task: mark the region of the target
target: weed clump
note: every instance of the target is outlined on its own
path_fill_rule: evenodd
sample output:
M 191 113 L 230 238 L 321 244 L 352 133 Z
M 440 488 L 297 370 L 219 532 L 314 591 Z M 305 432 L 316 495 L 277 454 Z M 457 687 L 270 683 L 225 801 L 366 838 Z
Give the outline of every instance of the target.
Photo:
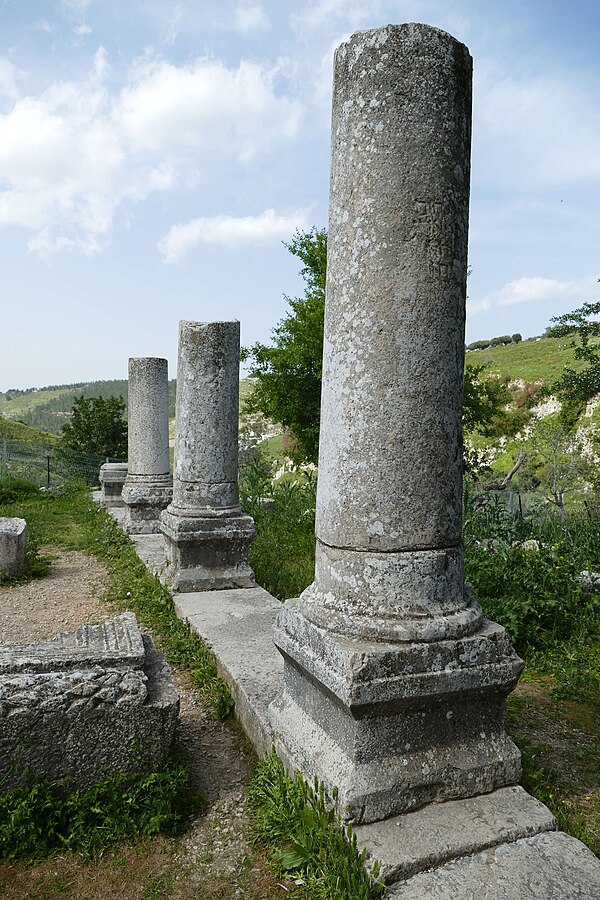
M 0 796 L 0 861 L 24 859 L 31 862 L 54 856 L 65 850 L 78 851 L 86 860 L 98 858 L 110 847 L 118 843 L 152 837 L 159 833 L 178 834 L 183 831 L 190 815 L 201 810 L 203 803 L 201 796 L 190 788 L 188 768 L 174 757 L 158 771 L 106 777 L 90 788 L 66 794 L 64 786 L 44 781 L 27 787 L 13 789 Z
M 275 751 L 259 761 L 249 787 L 249 804 L 254 816 L 253 839 L 272 847 L 272 861 L 278 873 L 296 879 L 306 886 L 312 900 L 376 900 L 383 897 L 385 888 L 378 879 L 380 867 L 376 862 L 370 875 L 365 868 L 366 852 L 358 850 L 356 838 L 350 825 L 344 826 L 335 810 L 327 806 L 322 783 L 315 782 L 314 789 L 307 784 L 298 772 L 293 780 L 286 772 Z

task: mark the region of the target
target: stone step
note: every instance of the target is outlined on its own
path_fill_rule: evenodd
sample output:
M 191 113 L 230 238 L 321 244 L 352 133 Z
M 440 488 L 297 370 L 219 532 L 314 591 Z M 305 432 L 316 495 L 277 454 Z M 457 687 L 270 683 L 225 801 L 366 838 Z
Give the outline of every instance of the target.
M 430 804 L 416 811 L 378 822 L 355 827 L 358 844 L 381 863 L 381 874 L 387 883 L 393 883 L 460 857 L 472 854 L 497 845 L 556 829 L 557 825 L 555 818 L 543 804 L 531 797 L 520 786 L 511 786 L 471 798 Z
M 434 870 L 415 875 L 386 894 L 387 900 L 598 900 L 600 896 L 600 863 L 595 855 L 579 841 L 561 832 L 546 832 L 488 849 L 476 854 L 459 859 Z

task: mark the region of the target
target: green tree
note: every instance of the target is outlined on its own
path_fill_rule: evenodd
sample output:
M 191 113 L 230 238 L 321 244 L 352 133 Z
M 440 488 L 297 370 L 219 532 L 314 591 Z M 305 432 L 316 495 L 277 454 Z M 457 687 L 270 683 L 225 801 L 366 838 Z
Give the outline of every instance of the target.
M 569 416 L 570 411 L 580 408 L 585 402 L 600 392 L 600 319 L 600 302 L 586 303 L 574 311 L 551 319 L 556 325 L 546 331 L 554 337 L 572 337 L 569 346 L 574 348 L 576 359 L 584 361 L 586 365 L 579 371 L 575 371 L 571 366 L 566 365 L 562 375 L 552 389 L 561 399 L 565 413 L 564 418 Z M 570 420 L 565 424 L 573 424 Z
M 74 400 L 70 421 L 63 425 L 61 439 L 63 446 L 76 451 L 117 459 L 126 459 L 128 450 L 127 443 L 127 423 L 124 418 L 125 403 L 122 397 L 112 396 L 106 398 L 98 397 L 87 398 L 82 395 Z
M 305 234 L 297 231 L 287 248 L 303 262 L 301 273 L 307 287 L 302 298 L 286 298 L 291 310 L 272 330 L 273 346 L 258 343 L 242 351 L 242 358 L 250 363 L 250 376 L 256 380 L 255 387 L 246 405 L 248 412 L 260 412 L 288 429 L 293 437 L 291 453 L 297 462 L 317 462 L 318 452 L 324 323 L 327 235 L 326 230 L 314 228 Z M 507 389 L 494 376 L 482 376 L 483 366 L 467 367 L 465 375 L 465 400 L 463 424 L 466 431 L 478 430 L 485 434 L 493 434 L 507 401 Z
M 250 377 L 257 379 L 253 391 L 246 403 L 247 412 L 260 412 L 288 429 L 292 436 L 291 454 L 299 462 L 317 462 L 319 429 L 324 319 L 327 236 L 325 230 L 314 228 L 307 233 L 296 232 L 291 242 L 285 246 L 303 262 L 301 273 L 307 287 L 301 298 L 286 298 L 291 310 L 272 330 L 273 346 L 257 343 L 243 351 L 242 358 L 250 362 Z

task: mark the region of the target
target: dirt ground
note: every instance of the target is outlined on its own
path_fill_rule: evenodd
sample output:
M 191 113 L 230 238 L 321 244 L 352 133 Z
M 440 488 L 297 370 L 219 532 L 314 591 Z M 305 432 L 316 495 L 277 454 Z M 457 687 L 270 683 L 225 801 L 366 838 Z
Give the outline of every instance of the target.
M 73 853 L 33 866 L 22 864 L 0 865 L 0 897 L 10 900 L 42 900 L 57 897 L 85 900 L 149 900 L 153 898 L 205 898 L 263 900 L 290 895 L 293 886 L 276 882 L 262 857 L 249 841 L 244 789 L 252 768 L 253 757 L 237 727 L 217 721 L 201 703 L 184 671 L 173 669 L 173 677 L 181 698 L 180 741 L 192 756 L 191 782 L 205 794 L 207 811 L 193 821 L 185 835 L 177 839 L 160 838 L 138 846 L 116 849 L 97 862 L 85 863 Z M 113 608 L 102 598 L 108 585 L 108 572 L 98 560 L 79 552 L 47 549 L 43 552 L 54 557 L 48 576 L 25 584 L 0 588 L 0 643 L 26 643 L 47 639 L 62 631 L 70 631 L 85 623 L 98 622 L 124 610 Z

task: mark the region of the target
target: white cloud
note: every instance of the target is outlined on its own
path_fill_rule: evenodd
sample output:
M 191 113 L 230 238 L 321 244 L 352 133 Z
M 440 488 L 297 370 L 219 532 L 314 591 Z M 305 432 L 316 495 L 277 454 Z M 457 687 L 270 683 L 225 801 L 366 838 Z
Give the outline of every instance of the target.
M 550 305 L 565 300 L 569 300 L 575 303 L 582 303 L 593 295 L 599 294 L 597 276 L 593 275 L 570 281 L 561 281 L 538 276 L 520 278 L 508 283 L 498 290 L 487 294 L 480 300 L 468 300 L 468 311 L 470 315 L 487 312 L 495 308 L 523 304 L 544 302 Z
M 184 12 L 183 7 L 178 3 L 171 12 L 166 22 L 163 37 L 163 42 L 168 45 L 174 44 L 179 34 L 179 29 L 184 18 Z
M 256 0 L 239 0 L 234 9 L 234 24 L 237 31 L 244 33 L 267 30 L 270 25 L 268 17 L 262 4 Z
M 273 139 L 295 136 L 299 125 L 300 103 L 275 93 L 274 83 L 277 71 L 253 62 L 241 61 L 237 68 L 229 68 L 217 60 L 202 58 L 178 67 L 154 56 L 139 61 L 133 74 L 132 83 L 123 90 L 117 104 L 115 115 L 132 145 L 140 149 L 166 152 L 175 148 L 211 146 L 220 153 L 234 149 L 238 160 L 249 160 L 259 148 L 269 145 Z
M 265 244 L 289 238 L 298 229 L 302 230 L 308 228 L 308 218 L 306 210 L 297 210 L 287 215 L 276 215 L 274 209 L 268 209 L 258 216 L 237 217 L 224 215 L 206 218 L 196 218 L 182 224 L 172 226 L 168 233 L 161 239 L 158 246 L 165 262 L 170 264 L 179 262 L 192 248 L 200 244 L 222 245 L 230 247 Z
M 88 35 L 92 33 L 92 29 L 86 23 L 82 23 L 72 28 L 73 33 L 79 36 L 84 36 Z
M 232 69 L 215 60 L 199 59 L 178 67 L 148 54 L 128 71 L 124 87 L 111 91 L 105 81 L 109 66 L 106 51 L 101 46 L 95 53 L 89 78 L 81 82 L 55 82 L 38 96 L 14 97 L 8 112 L 0 115 L 0 225 L 18 225 L 32 232 L 28 245 L 32 251 L 45 256 L 54 251 L 71 250 L 88 254 L 99 252 L 109 239 L 115 215 L 122 205 L 140 201 L 156 191 L 166 191 L 199 170 L 209 170 L 212 160 L 248 161 L 259 151 L 273 154 L 281 143 L 296 134 L 300 112 L 299 103 L 275 92 L 276 71 L 255 63 L 242 62 Z M 9 64 L 4 73 L 15 74 Z
M 35 30 L 47 33 L 52 33 L 55 27 L 45 20 L 42 20 L 34 24 L 33 28 Z

